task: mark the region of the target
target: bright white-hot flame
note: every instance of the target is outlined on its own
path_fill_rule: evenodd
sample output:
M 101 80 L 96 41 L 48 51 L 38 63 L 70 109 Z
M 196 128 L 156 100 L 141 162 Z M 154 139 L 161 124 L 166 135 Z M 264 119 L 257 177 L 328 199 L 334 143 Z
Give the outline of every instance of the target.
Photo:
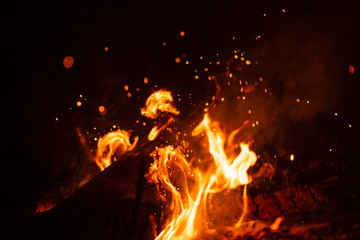
M 235 130 L 226 139 L 218 124 L 212 121 L 206 113 L 202 122 L 192 132 L 193 137 L 204 133 L 207 137 L 209 152 L 212 156 L 213 162 L 207 168 L 193 167 L 186 159 L 183 148 L 171 146 L 157 148 L 151 155 L 154 161 L 145 176 L 148 182 L 156 184 L 159 197 L 164 203 L 168 203 L 170 214 L 166 221 L 163 231 L 155 239 L 177 239 L 184 240 L 199 237 L 201 232 L 214 232 L 210 225 L 203 224 L 210 221 L 206 206 L 211 196 L 222 191 L 236 188 L 243 185 L 243 207 L 241 216 L 228 227 L 232 229 L 239 228 L 246 214 L 247 206 L 246 184 L 251 183 L 251 177 L 247 174 L 247 170 L 254 165 L 257 159 L 255 153 L 249 149 L 249 144 L 243 142 L 234 145 L 235 136 L 245 125 Z M 112 163 L 112 158 L 116 153 L 120 155 L 133 150 L 139 138 L 135 137 L 133 143 L 130 142 L 130 131 L 120 130 L 107 134 L 99 140 L 95 160 L 102 171 Z M 176 115 L 180 114 L 173 104 L 171 92 L 164 90 L 159 90 L 150 96 L 141 110 L 141 114 L 152 119 L 159 117 L 163 111 Z M 175 119 L 171 116 L 165 124 L 153 127 L 148 136 L 150 142 Z M 239 150 L 235 146 L 240 146 L 240 153 Z
M 193 135 L 198 135 L 204 132 L 207 136 L 209 143 L 209 151 L 213 157 L 215 167 L 209 167 L 205 170 L 201 170 L 197 168 L 193 169 L 187 161 L 183 153 L 180 149 L 169 146 L 157 149 L 153 154 L 154 162 L 150 168 L 147 177 L 148 181 L 155 183 L 159 183 L 164 187 L 163 192 L 158 188 L 158 194 L 162 200 L 166 201 L 166 194 L 170 192 L 171 196 L 170 211 L 172 212 L 166 223 L 166 226 L 156 239 L 191 239 L 197 237 L 199 232 L 208 230 L 203 223 L 207 221 L 206 205 L 208 200 L 209 195 L 228 189 L 232 189 L 242 185 L 248 184 L 251 180 L 247 173 L 250 166 L 254 165 L 257 159 L 255 153 L 250 150 L 248 144 L 244 143 L 240 143 L 241 152 L 234 158 L 228 158 L 225 149 L 225 139 L 221 129 L 217 126 L 216 122 L 212 122 L 209 116 L 205 113 L 204 120 L 193 130 Z M 243 213 L 232 227 L 239 227 L 246 213 L 247 208 L 246 203 L 246 185 L 243 192 L 244 200 Z M 176 169 L 182 174 L 178 179 L 174 179 L 174 174 L 170 173 Z M 232 139 L 236 133 L 230 135 Z
M 249 149 L 249 145 L 245 143 L 240 143 L 240 147 L 241 151 L 239 155 L 234 159 L 228 158 L 225 152 L 225 138 L 221 130 L 216 127 L 212 127 L 212 125 L 217 126 L 216 122 L 212 124 L 210 117 L 205 113 L 204 119 L 194 130 L 192 133 L 194 136 L 198 135 L 203 132 L 205 132 L 208 138 L 209 142 L 209 150 L 213 157 L 216 168 L 216 175 L 218 179 L 224 178 L 224 180 L 221 184 L 218 180 L 218 186 L 216 186 L 220 188 L 215 190 L 220 191 L 226 188 L 230 188 L 230 189 L 238 187 L 240 185 L 248 184 L 251 180 L 247 173 L 248 168 L 254 165 L 257 159 L 256 154 Z
M 135 137 L 133 143 L 130 143 L 130 138 L 131 134 L 130 131 L 126 131 L 121 129 L 116 131 L 107 133 L 106 135 L 100 138 L 98 142 L 97 151 L 94 159 L 97 164 L 102 171 L 109 166 L 112 162 L 112 157 L 116 152 L 120 155 L 125 153 L 134 149 L 138 141 L 138 137 Z

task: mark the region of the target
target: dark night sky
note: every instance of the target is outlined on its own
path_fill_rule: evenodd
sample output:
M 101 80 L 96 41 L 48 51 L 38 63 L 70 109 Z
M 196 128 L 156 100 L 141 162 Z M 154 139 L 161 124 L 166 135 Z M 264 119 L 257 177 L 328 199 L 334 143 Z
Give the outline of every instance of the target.
M 318 105 L 326 110 L 314 110 L 314 123 L 337 110 L 344 116 L 337 126 L 351 122 L 353 126 L 352 132 L 341 128 L 328 135 L 333 137 L 340 133 L 340 139 L 348 139 L 351 150 L 358 148 L 356 137 L 359 132 L 359 103 L 358 90 L 360 86 L 360 28 L 359 7 L 357 1 L 342 1 L 318 3 L 311 1 L 221 1 L 190 2 L 176 1 L 159 2 L 153 1 L 142 2 L 134 1 L 99 1 L 95 3 L 68 1 L 37 2 L 15 3 L 4 8 L 5 15 L 3 35 L 7 43 L 4 47 L 7 63 L 3 77 L 3 117 L 7 123 L 3 125 L 6 133 L 5 157 L 3 161 L 2 184 L 8 194 L 8 213 L 12 216 L 8 226 L 19 226 L 25 222 L 38 200 L 75 172 L 67 167 L 74 158 L 82 154 L 75 132 L 76 127 L 88 129 L 99 121 L 92 116 L 97 115 L 96 106 L 114 101 L 115 107 L 120 107 L 119 111 L 107 117 L 109 122 L 122 118 L 119 124 L 129 129 L 144 98 L 130 103 L 123 97 L 115 98 L 126 83 L 133 88 L 140 85 L 144 76 L 155 79 L 151 86 L 143 87 L 145 97 L 151 92 L 153 84 L 183 93 L 193 92 L 195 100 L 202 101 L 204 81 L 195 82 L 191 71 L 174 64 L 174 58 L 185 52 L 197 63 L 194 57 L 205 55 L 212 56 L 219 52 L 224 53 L 223 62 L 233 49 L 242 48 L 267 63 L 273 57 L 275 62 L 268 67 L 279 70 L 287 63 L 285 51 L 301 57 L 309 53 L 319 56 L 336 80 L 329 80 L 328 100 L 330 106 Z M 79 111 L 68 111 L 68 107 L 74 107 L 80 93 L 88 98 L 88 106 Z M 74 68 L 66 69 L 61 64 L 66 55 L 75 56 Z M 262 43 L 254 43 L 254 37 L 259 34 L 265 37 Z M 287 51 L 286 38 L 293 45 L 294 49 Z M 347 69 L 350 64 L 356 68 L 352 76 Z M 179 37 L 179 31 L 186 31 L 185 41 Z M 53 122 L 56 117 L 65 120 L 60 123 Z M 104 52 L 104 46 L 109 46 L 109 52 Z M 286 9 L 286 18 L 280 9 Z M 165 40 L 168 44 L 165 49 L 162 44 Z M 125 118 L 121 110 L 129 113 Z M 289 72 L 293 69 L 284 67 Z M 326 126 L 333 124 L 327 121 Z M 236 40 L 230 41 L 234 35 Z

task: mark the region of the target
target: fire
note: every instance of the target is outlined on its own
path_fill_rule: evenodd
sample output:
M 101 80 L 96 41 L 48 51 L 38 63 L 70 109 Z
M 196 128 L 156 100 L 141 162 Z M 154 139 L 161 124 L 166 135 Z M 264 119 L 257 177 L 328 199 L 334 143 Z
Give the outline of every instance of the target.
M 125 153 L 134 149 L 138 141 L 138 137 L 135 137 L 132 145 L 130 142 L 130 138 L 131 134 L 130 131 L 120 130 L 108 133 L 106 135 L 99 139 L 97 147 L 97 151 L 94 159 L 97 164 L 102 171 L 109 166 L 112 162 L 112 157 L 116 153 L 122 155 Z
M 209 217 L 206 210 L 209 197 L 213 194 L 218 193 L 222 191 L 236 188 L 241 185 L 245 185 L 251 182 L 251 177 L 246 173 L 250 166 L 254 165 L 257 159 L 256 154 L 249 149 L 249 145 L 245 143 L 240 143 L 240 153 L 235 157 L 229 157 L 225 152 L 234 151 L 233 139 L 240 129 L 235 130 L 226 141 L 224 135 L 216 122 L 212 122 L 208 114 L 205 114 L 203 121 L 192 131 L 193 137 L 205 132 L 209 145 L 209 151 L 213 158 L 213 164 L 204 170 L 199 167 L 192 167 L 187 160 L 180 148 L 176 148 L 169 146 L 155 150 L 152 154 L 154 161 L 146 176 L 149 182 L 156 184 L 160 183 L 164 187 L 162 192 L 158 187 L 158 195 L 163 201 L 167 201 L 167 193 L 170 193 L 171 197 L 170 209 L 171 214 L 167 221 L 164 229 L 156 239 L 191 239 L 197 237 L 200 233 L 213 231 L 203 223 L 209 222 Z M 230 227 L 237 228 L 239 227 L 246 213 L 246 189 L 244 186 L 244 205 L 242 214 L 236 222 Z M 175 177 L 173 171 L 180 172 L 180 176 Z M 225 145 L 229 146 L 227 149 Z
M 174 106 L 173 103 L 173 99 L 172 95 L 170 91 L 163 90 L 159 90 L 150 95 L 145 104 L 145 107 L 141 109 L 141 114 L 147 117 L 152 119 L 156 118 L 160 116 L 160 112 L 168 112 L 177 115 L 180 113 Z
M 153 127 L 152 129 L 148 135 L 148 140 L 151 141 L 155 140 L 155 139 L 161 131 L 163 131 L 170 123 L 174 121 L 174 118 L 170 117 L 168 121 L 166 123 L 159 127 L 157 126 Z
M 201 136 L 207 136 L 204 145 L 208 148 L 210 164 L 205 166 L 188 160 L 188 155 L 184 154 L 184 145 L 178 147 L 170 145 L 156 148 L 150 155 L 154 160 L 145 176 L 149 183 L 156 184 L 158 198 L 168 205 L 167 218 L 163 229 L 156 239 L 192 239 L 204 235 L 217 233 L 207 210 L 212 195 L 243 186 L 243 207 L 241 215 L 227 226 L 228 230 L 238 230 L 247 212 L 247 200 L 246 187 L 252 180 L 246 171 L 257 162 L 256 154 L 249 149 L 249 143 L 235 141 L 237 135 L 247 123 L 246 121 L 240 128 L 234 130 L 227 138 L 223 132 L 219 123 L 212 120 L 207 112 L 202 121 L 192 130 L 192 136 L 201 140 Z M 138 137 L 135 137 L 133 143 L 130 142 L 131 131 L 119 130 L 109 133 L 99 139 L 95 160 L 101 170 L 109 166 L 115 153 L 121 155 L 134 149 L 138 141 Z M 160 116 L 163 111 L 176 115 L 181 114 L 174 106 L 171 92 L 164 90 L 159 90 L 150 95 L 140 113 L 149 118 L 154 119 Z M 154 126 L 148 135 L 148 140 L 152 141 L 165 129 L 175 120 L 172 115 L 165 124 Z

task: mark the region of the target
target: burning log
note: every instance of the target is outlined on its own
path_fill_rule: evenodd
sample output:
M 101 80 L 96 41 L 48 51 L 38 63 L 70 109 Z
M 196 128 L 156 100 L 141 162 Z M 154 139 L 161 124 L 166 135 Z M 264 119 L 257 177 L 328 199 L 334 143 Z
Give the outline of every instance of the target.
M 151 221 L 148 216 L 156 215 L 160 215 L 160 204 L 157 200 L 153 187 L 141 189 L 143 187 L 138 184 L 143 184 L 142 177 L 139 182 L 138 175 L 143 163 L 144 155 L 135 156 L 131 155 L 123 158 L 122 160 L 116 162 L 99 174 L 71 196 L 51 210 L 38 215 L 24 230 L 18 238 L 22 238 L 31 236 L 37 239 L 153 239 L 154 237 L 152 232 Z M 140 202 L 136 205 L 139 198 Z
M 93 237 L 97 239 L 154 239 L 154 223 L 160 226 L 162 203 L 157 199 L 155 185 L 145 187 L 142 192 L 138 210 L 136 210 L 136 197 L 143 182 L 139 181 L 139 171 L 143 159 L 150 159 L 147 154 L 130 155 L 121 161 L 116 162 L 99 174 L 74 194 L 53 209 L 38 216 L 33 221 L 24 231 L 22 236 L 32 236 L 38 239 L 88 239 Z M 293 213 L 300 213 L 317 209 L 327 200 L 322 191 L 323 184 L 298 186 L 269 193 L 259 193 L 249 197 L 247 221 L 258 219 L 271 219 Z M 212 199 L 209 210 L 209 215 L 215 215 L 214 223 L 230 216 L 229 210 L 234 213 L 241 214 L 242 207 L 242 196 L 235 190 L 226 194 L 227 203 L 233 201 L 234 208 L 217 207 L 216 203 L 224 205 L 224 201 L 215 202 L 216 196 Z M 160 229 L 156 229 L 158 233 Z

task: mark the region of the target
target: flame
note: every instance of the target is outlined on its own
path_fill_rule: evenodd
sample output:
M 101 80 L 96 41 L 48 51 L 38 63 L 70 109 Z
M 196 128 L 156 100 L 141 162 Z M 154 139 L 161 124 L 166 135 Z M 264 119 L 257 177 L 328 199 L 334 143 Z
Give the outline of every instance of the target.
M 130 142 L 130 138 L 131 134 L 130 131 L 121 130 L 121 129 L 116 131 L 107 133 L 107 134 L 99 139 L 97 147 L 97 151 L 94 159 L 97 164 L 101 170 L 101 171 L 108 167 L 112 162 L 112 157 L 115 153 L 115 152 L 122 156 L 125 153 L 134 149 L 138 141 L 138 137 L 135 137 L 132 145 Z
M 168 121 L 164 124 L 159 127 L 158 126 L 154 126 L 148 135 L 148 140 L 151 141 L 155 140 L 159 133 L 165 129 L 170 123 L 174 121 L 174 118 L 170 117 Z
M 200 164 L 196 165 L 187 159 L 188 155 L 184 154 L 184 147 L 177 147 L 170 145 L 155 149 L 150 155 L 154 160 L 145 176 L 148 182 L 156 185 L 158 196 L 167 206 L 169 210 L 164 227 L 156 239 L 193 239 L 202 235 L 216 233 L 216 229 L 210 224 L 211 220 L 207 210 L 207 206 L 213 194 L 243 186 L 243 207 L 241 215 L 227 227 L 231 230 L 235 230 L 240 227 L 247 211 L 247 197 L 246 186 L 252 180 L 246 171 L 257 162 L 256 154 L 249 149 L 249 144 L 244 142 L 235 144 L 236 136 L 248 122 L 244 123 L 241 127 L 235 130 L 226 138 L 220 127 L 219 123 L 211 120 L 206 112 L 202 121 L 192 132 L 193 137 L 206 135 L 208 150 L 212 158 L 211 164 L 205 167 Z M 135 137 L 133 143 L 130 142 L 130 131 L 120 130 L 107 134 L 99 139 L 95 160 L 102 171 L 112 163 L 112 158 L 116 153 L 121 155 L 134 149 L 138 141 L 138 137 Z M 173 104 L 173 98 L 170 91 L 160 90 L 150 95 L 141 111 L 142 115 L 152 119 L 159 117 L 163 111 L 176 115 L 180 113 Z M 148 140 L 152 141 L 175 119 L 171 116 L 165 124 L 154 126 L 148 135 Z
M 250 150 L 248 143 L 240 143 L 240 153 L 235 157 L 228 157 L 227 151 L 234 153 L 235 149 L 233 142 L 235 136 L 241 129 L 236 129 L 229 137 L 227 141 L 217 122 L 212 122 L 208 114 L 205 114 L 203 121 L 193 130 L 192 135 L 196 136 L 205 132 L 209 145 L 209 151 L 213 158 L 213 164 L 204 170 L 199 167 L 192 167 L 179 147 L 168 146 L 156 149 L 151 155 L 154 159 L 146 178 L 151 183 L 157 184 L 158 196 L 165 202 L 170 201 L 169 206 L 171 213 L 165 224 L 166 226 L 156 239 L 191 239 L 196 237 L 202 232 L 210 232 L 213 230 L 204 223 L 208 222 L 209 216 L 207 216 L 206 206 L 211 195 L 225 190 L 236 188 L 241 185 L 245 185 L 243 192 L 244 200 L 242 216 L 230 227 L 236 228 L 240 227 L 241 223 L 245 216 L 247 208 L 246 201 L 246 184 L 251 183 L 251 177 L 246 173 L 250 166 L 254 165 L 257 159 L 255 153 Z M 158 185 L 162 185 L 162 190 Z
M 168 112 L 177 115 L 180 113 L 174 106 L 173 103 L 173 98 L 171 92 L 162 89 L 157 91 L 150 95 L 145 104 L 145 108 L 141 108 L 141 114 L 147 117 L 152 119 L 156 118 L 160 116 L 160 112 Z

